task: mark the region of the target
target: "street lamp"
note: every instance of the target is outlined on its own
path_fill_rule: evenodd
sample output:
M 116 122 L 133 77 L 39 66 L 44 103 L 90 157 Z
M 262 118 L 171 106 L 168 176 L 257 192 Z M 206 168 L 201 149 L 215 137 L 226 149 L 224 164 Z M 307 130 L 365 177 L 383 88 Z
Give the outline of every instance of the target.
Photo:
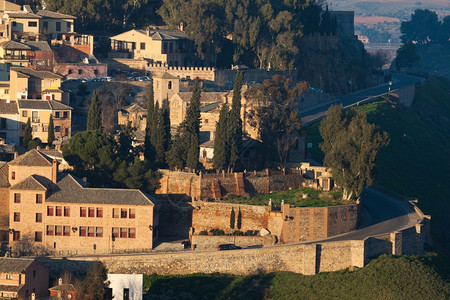
M 391 91 L 392 81 L 389 81 L 388 84 L 388 92 L 390 92 Z

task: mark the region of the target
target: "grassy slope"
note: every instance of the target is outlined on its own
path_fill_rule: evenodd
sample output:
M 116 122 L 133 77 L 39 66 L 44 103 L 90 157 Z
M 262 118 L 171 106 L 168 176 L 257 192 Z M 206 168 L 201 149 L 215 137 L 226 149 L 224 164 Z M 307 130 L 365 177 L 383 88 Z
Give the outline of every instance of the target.
M 380 152 L 376 174 L 376 182 L 385 187 L 407 196 L 419 198 L 419 205 L 424 212 L 432 215 L 432 227 L 433 237 L 437 244 L 450 250 L 450 220 L 448 216 L 450 209 L 450 80 L 438 78 L 430 78 L 418 88 L 414 102 L 410 108 L 383 101 L 371 103 L 357 108 L 367 112 L 369 122 L 377 124 L 381 129 L 388 132 L 391 138 L 390 145 Z M 314 124 L 311 128 L 307 128 L 307 142 L 313 142 L 313 147 L 308 153 L 320 161 L 323 157 L 318 145 L 320 141 L 320 135 L 318 131 L 318 124 Z
M 437 257 L 405 257 L 395 258 L 388 256 L 382 256 L 372 261 L 364 268 L 351 272 L 346 270 L 332 273 L 321 273 L 315 276 L 307 276 L 286 272 L 280 272 L 260 275 L 246 276 L 211 274 L 196 274 L 185 276 L 166 276 L 150 275 L 144 277 L 144 287 L 149 290 L 143 299 L 261 299 L 265 298 L 278 299 L 432 299 L 447 299 L 450 295 L 450 285 L 444 276 L 440 275 L 441 270 L 433 268 L 439 263 L 433 261 Z

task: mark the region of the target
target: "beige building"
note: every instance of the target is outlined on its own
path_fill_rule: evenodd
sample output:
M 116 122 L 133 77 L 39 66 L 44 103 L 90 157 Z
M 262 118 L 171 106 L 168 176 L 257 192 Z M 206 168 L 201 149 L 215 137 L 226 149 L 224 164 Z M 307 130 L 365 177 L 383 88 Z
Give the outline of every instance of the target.
M 64 97 L 64 91 L 60 90 L 62 76 L 59 75 L 52 72 L 44 71 L 37 71 L 29 68 L 21 67 L 12 67 L 10 71 L 10 100 L 27 99 L 37 99 L 54 100 L 67 103 L 69 102 Z
M 52 161 L 45 155 L 37 150 L 32 150 L 8 163 L 9 192 L 9 226 L 11 233 L 9 237 L 9 245 L 13 247 L 13 252 L 20 248 L 22 240 L 30 240 L 36 247 L 62 255 L 75 254 L 109 253 L 127 251 L 146 251 L 151 250 L 158 235 L 159 218 L 157 213 L 156 200 L 138 190 L 126 189 L 88 188 L 84 182 L 68 174 L 58 174 L 58 166 L 56 160 Z
M 176 30 L 160 28 L 151 28 L 149 27 L 145 30 L 134 29 L 111 37 L 111 49 L 110 58 L 123 58 L 146 59 L 151 63 L 157 63 L 172 66 L 185 66 L 190 64 L 190 57 L 193 47 L 192 42 L 187 37 L 181 25 L 180 30 Z
M 137 130 L 138 131 L 142 131 L 146 129 L 147 112 L 148 111 L 137 104 L 135 103 L 127 107 L 122 109 L 118 111 L 118 124 L 120 125 L 127 126 L 129 122 L 131 122 L 131 126 Z
M 46 267 L 39 263 L 35 259 L 13 258 L 0 258 L 0 299 L 32 299 L 33 293 L 36 299 L 48 297 L 49 271 Z
M 52 39 L 61 39 L 63 34 L 73 32 L 74 28 L 73 24 L 75 17 L 68 15 L 45 10 L 34 10 L 28 5 L 21 6 L 4 0 L 0 0 L 0 11 L 2 14 L 0 28 L 0 36 L 8 37 L 14 39 L 18 39 L 23 38 L 29 40 L 43 40 L 48 37 Z
M 4 139 L 9 144 L 19 145 L 20 139 L 19 140 L 20 126 L 20 121 L 17 102 L 16 101 L 0 100 L 0 138 Z
M 73 108 L 58 101 L 50 100 L 17 100 L 21 127 L 20 140 L 22 145 L 23 136 L 23 132 L 26 122 L 30 119 L 32 130 L 32 138 L 39 138 L 43 143 L 47 143 L 48 139 L 48 128 L 51 114 L 53 118 L 55 138 L 60 141 L 70 138 L 71 134 L 71 109 Z

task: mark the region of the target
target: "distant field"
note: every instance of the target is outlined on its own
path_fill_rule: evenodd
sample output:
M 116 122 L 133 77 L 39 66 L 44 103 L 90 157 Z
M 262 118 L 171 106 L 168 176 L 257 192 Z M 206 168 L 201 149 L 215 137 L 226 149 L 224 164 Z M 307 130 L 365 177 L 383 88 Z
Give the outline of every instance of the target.
M 400 19 L 388 17 L 376 16 L 365 17 L 363 16 L 355 16 L 355 24 L 361 23 L 364 24 L 373 24 L 387 22 L 396 22 L 400 23 L 401 21 Z

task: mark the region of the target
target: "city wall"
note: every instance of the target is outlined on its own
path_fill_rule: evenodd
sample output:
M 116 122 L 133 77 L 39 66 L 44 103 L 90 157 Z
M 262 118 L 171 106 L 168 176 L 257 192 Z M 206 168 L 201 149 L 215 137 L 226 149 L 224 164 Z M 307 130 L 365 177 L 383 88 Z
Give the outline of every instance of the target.
M 175 253 L 159 253 L 143 255 L 112 256 L 98 257 L 79 257 L 56 259 L 44 258 L 40 260 L 54 272 L 60 272 L 66 268 L 72 268 L 76 270 L 81 270 L 87 267 L 90 261 L 101 260 L 107 267 L 109 272 L 131 274 L 135 273 L 150 274 L 156 273 L 162 275 L 182 275 L 196 273 L 206 273 L 253 274 L 261 272 L 287 271 L 309 275 L 313 275 L 321 272 L 336 271 L 355 266 L 362 267 L 366 265 L 371 258 L 383 254 L 401 255 L 406 254 L 414 255 L 423 253 L 423 243 L 426 237 L 424 227 L 430 224 L 422 219 L 418 224 L 404 230 L 377 236 L 369 237 L 363 240 L 356 240 L 302 244 L 293 244 L 259 248 L 228 251 L 191 251 Z
M 262 237 L 263 236 L 215 236 L 197 235 L 193 235 L 190 243 L 194 246 L 196 250 L 217 249 L 219 245 L 224 244 L 234 244 L 243 248 L 247 247 L 258 246 L 270 246 L 275 245 L 276 241 L 275 237 L 271 235 Z

